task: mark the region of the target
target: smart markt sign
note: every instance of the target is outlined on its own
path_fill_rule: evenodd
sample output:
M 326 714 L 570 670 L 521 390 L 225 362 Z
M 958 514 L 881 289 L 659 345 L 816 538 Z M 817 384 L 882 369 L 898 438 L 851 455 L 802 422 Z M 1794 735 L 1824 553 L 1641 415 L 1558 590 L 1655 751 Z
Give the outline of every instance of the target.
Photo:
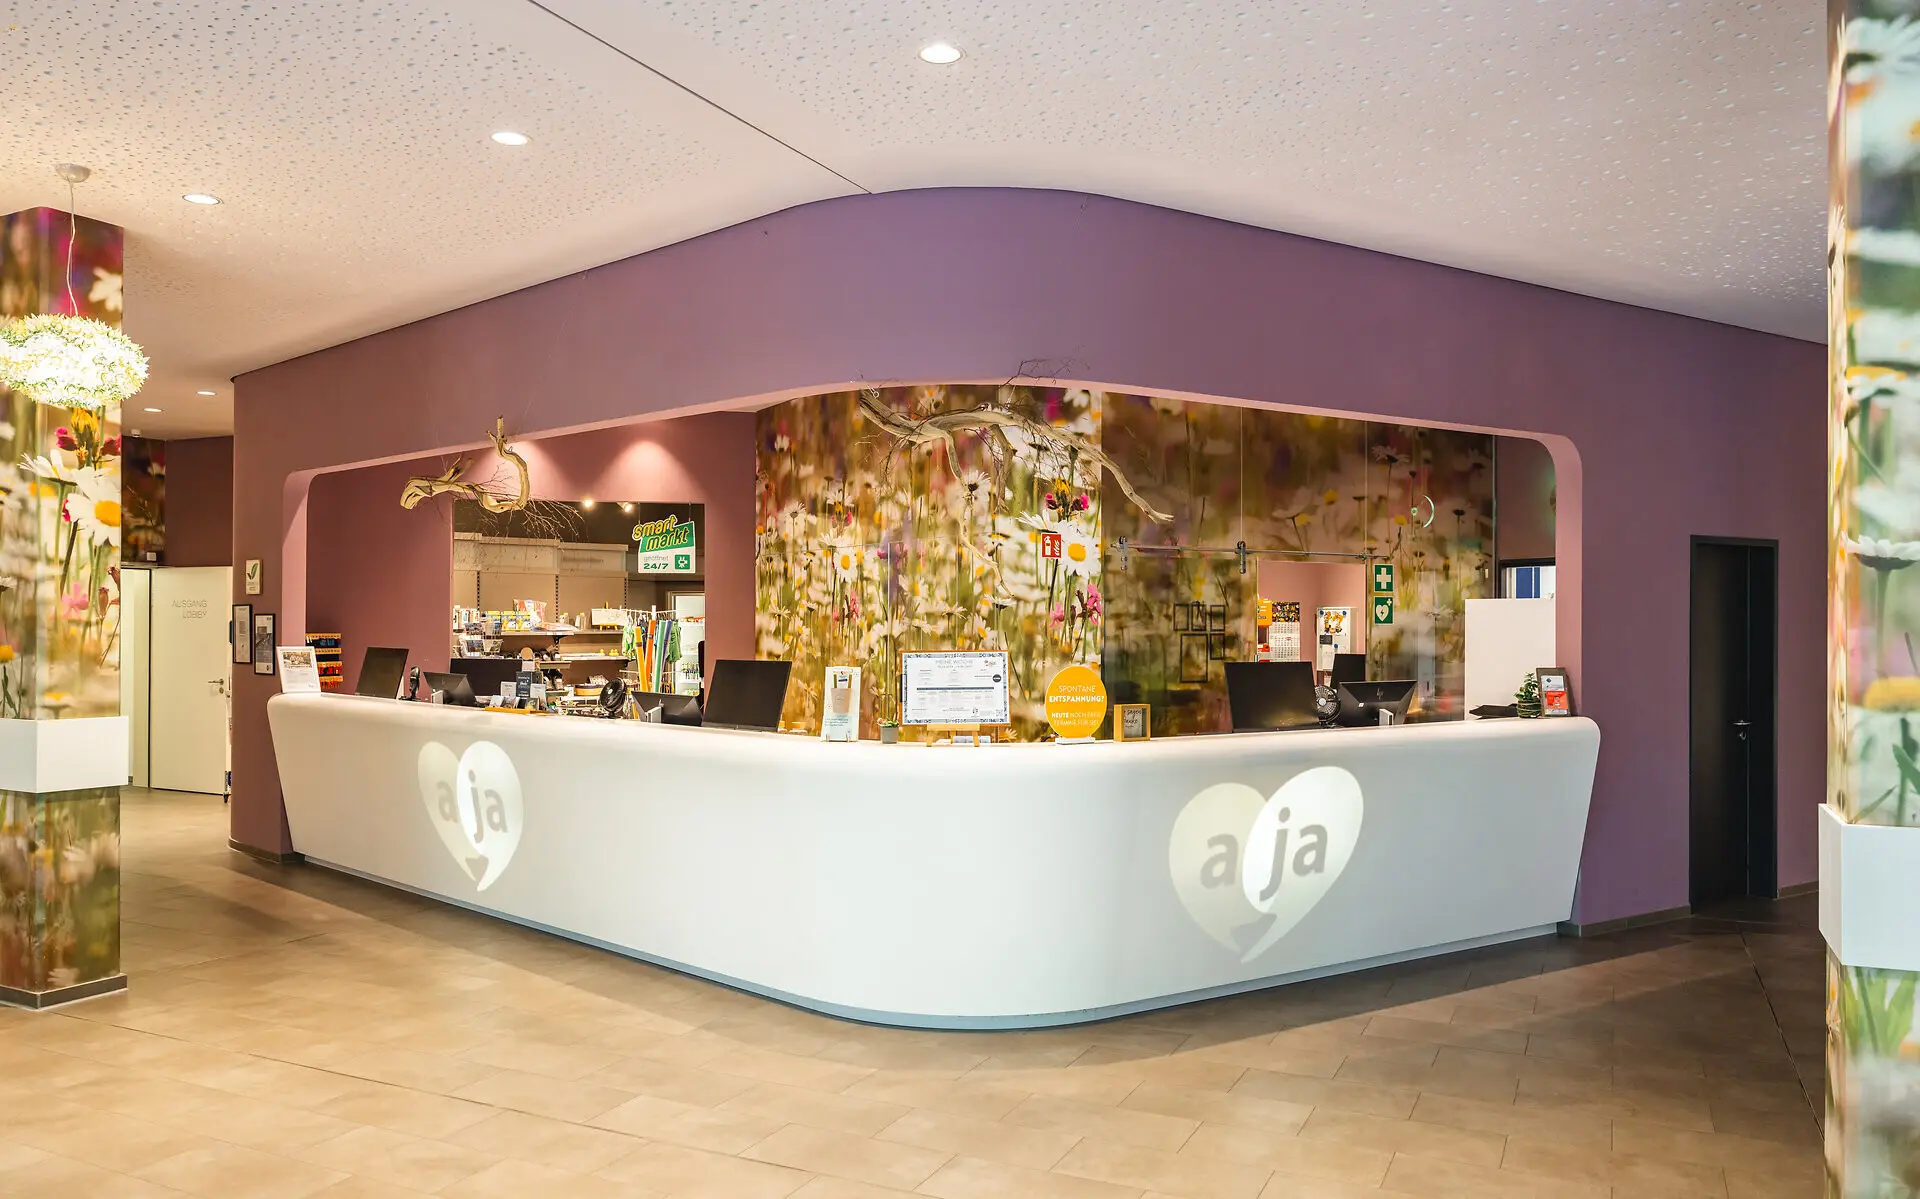
M 695 571 L 696 551 L 696 526 L 673 515 L 660 520 L 636 524 L 631 536 L 636 545 L 636 574 L 655 573 L 691 574 Z

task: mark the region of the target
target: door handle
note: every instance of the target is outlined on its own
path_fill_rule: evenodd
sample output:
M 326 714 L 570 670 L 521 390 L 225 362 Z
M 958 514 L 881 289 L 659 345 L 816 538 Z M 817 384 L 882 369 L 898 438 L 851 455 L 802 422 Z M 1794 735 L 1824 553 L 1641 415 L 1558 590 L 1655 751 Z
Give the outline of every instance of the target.
M 1745 728 L 1752 727 L 1751 722 L 1743 720 L 1737 720 L 1731 723 L 1733 728 Z

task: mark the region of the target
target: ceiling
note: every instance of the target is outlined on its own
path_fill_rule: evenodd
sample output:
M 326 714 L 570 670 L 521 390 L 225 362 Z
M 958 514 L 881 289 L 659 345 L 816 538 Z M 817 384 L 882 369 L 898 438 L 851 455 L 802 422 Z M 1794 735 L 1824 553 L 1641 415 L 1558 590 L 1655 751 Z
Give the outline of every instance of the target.
M 0 211 L 66 202 L 52 163 L 78 161 L 97 172 L 79 191 L 79 211 L 128 228 L 127 330 L 151 352 L 154 375 L 127 422 L 156 437 L 228 432 L 233 374 L 807 201 L 856 192 L 953 185 L 1016 185 L 1102 192 L 1817 341 L 1824 337 L 1824 16 L 1820 0 L 950 0 L 153 0 L 0 0 Z M 958 64 L 930 66 L 916 52 L 935 39 L 963 48 Z M 488 140 L 500 128 L 529 133 L 532 144 L 510 149 Z M 187 191 L 221 196 L 214 208 L 183 203 Z

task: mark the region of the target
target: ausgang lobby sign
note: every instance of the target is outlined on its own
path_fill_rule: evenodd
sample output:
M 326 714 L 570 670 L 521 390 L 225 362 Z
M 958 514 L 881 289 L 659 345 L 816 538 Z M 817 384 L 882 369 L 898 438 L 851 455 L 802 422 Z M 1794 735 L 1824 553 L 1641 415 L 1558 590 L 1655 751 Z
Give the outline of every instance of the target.
M 1324 897 L 1346 867 L 1356 845 L 1364 817 L 1364 799 L 1357 778 L 1340 767 L 1316 767 L 1293 777 L 1268 797 L 1242 783 L 1221 783 L 1198 792 L 1184 807 L 1175 822 L 1169 847 L 1170 876 L 1183 906 L 1202 930 L 1250 963 L 1295 927 Z
M 669 516 L 659 520 L 637 524 L 632 531 L 632 539 L 636 544 L 636 573 L 645 574 L 655 573 L 690 574 L 695 571 L 696 551 L 696 534 L 694 525 L 675 516 Z

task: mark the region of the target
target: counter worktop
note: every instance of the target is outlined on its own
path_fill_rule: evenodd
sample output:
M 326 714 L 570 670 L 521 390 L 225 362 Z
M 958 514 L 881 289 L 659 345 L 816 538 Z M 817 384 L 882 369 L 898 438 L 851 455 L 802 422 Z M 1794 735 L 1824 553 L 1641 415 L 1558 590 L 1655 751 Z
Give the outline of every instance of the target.
M 1068 1023 L 1549 930 L 1570 911 L 1600 733 L 1591 720 L 1488 721 L 1113 742 L 942 747 L 826 742 L 799 736 L 512 714 L 333 695 L 278 695 L 268 705 L 294 848 L 311 860 L 832 1014 L 920 1027 L 985 1027 Z

